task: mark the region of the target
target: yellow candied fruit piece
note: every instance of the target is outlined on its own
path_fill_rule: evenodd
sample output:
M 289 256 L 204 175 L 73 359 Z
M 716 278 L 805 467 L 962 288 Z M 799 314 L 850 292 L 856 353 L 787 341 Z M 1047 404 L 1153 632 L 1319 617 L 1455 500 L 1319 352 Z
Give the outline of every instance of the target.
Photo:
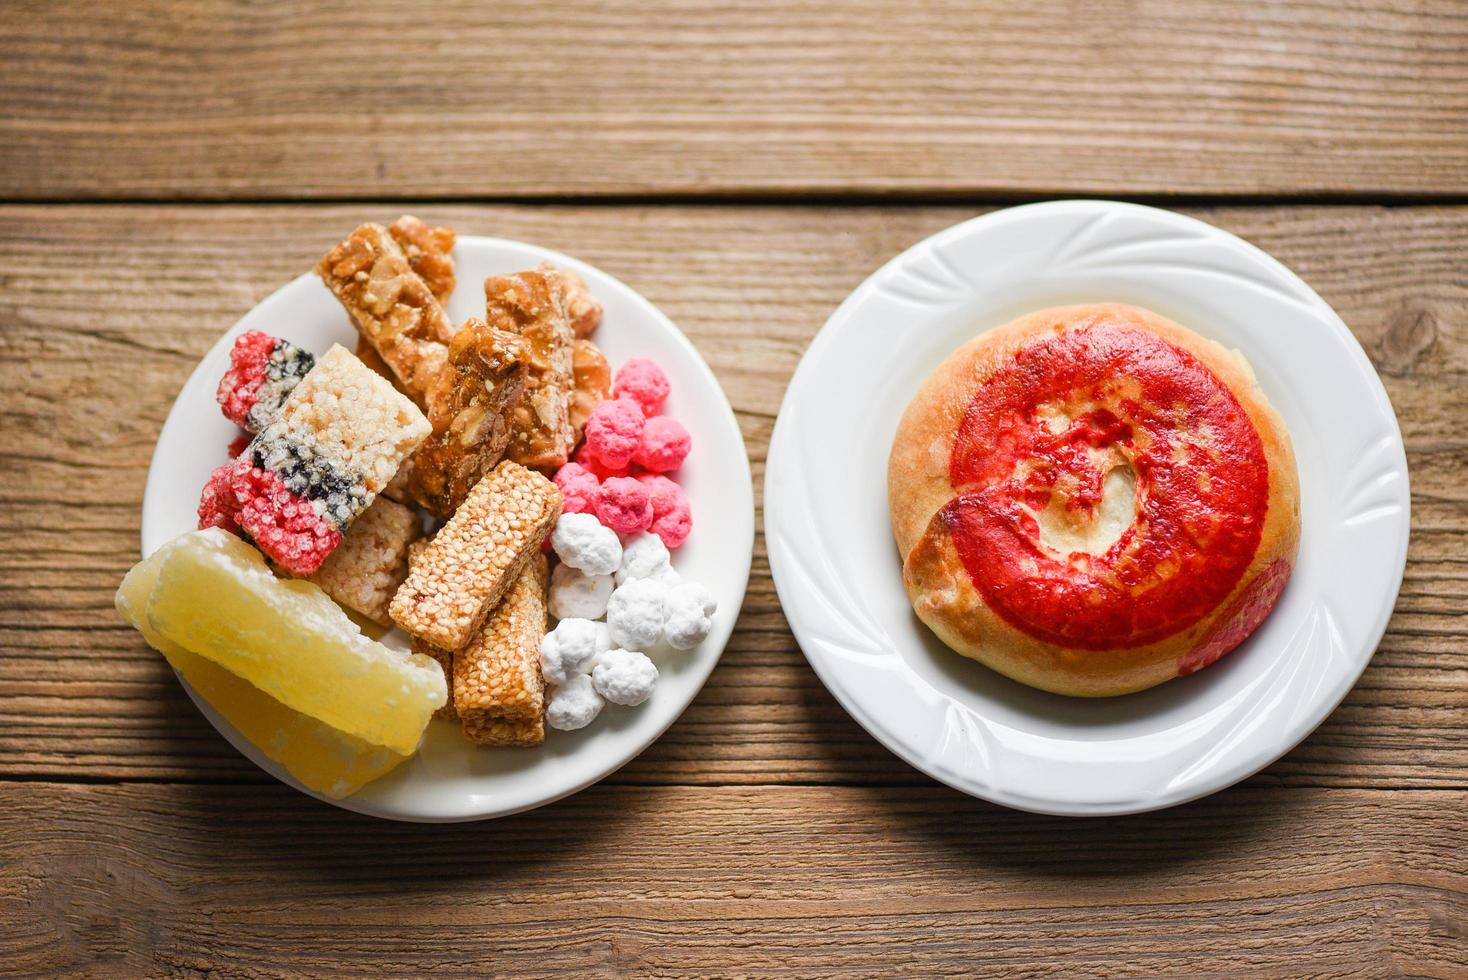
M 161 566 L 146 609 L 147 623 L 159 635 L 226 669 L 286 705 L 343 732 L 405 756 L 415 752 L 433 712 L 447 701 L 442 669 L 428 656 L 398 652 L 368 638 L 317 585 L 304 581 L 276 579 L 257 550 L 225 531 L 209 529 L 187 533 L 174 541 Z
M 271 759 L 284 767 L 301 784 L 332 799 L 344 798 L 399 766 L 407 757 L 346 734 L 286 706 L 220 666 L 190 652 L 156 633 L 146 620 L 144 611 L 171 543 L 131 569 L 117 591 L 115 605 L 121 614 L 216 711 Z

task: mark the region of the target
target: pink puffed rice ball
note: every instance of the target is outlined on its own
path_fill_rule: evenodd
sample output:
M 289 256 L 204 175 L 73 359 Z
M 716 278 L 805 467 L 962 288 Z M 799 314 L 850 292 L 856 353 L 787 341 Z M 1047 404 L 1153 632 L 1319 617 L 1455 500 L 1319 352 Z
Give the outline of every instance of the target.
M 632 534 L 648 529 L 654 519 L 654 511 L 650 489 L 636 478 L 610 478 L 602 484 L 596 500 L 595 512 L 601 523 L 620 534 Z
M 632 460 L 638 465 L 652 472 L 669 472 L 679 468 L 691 449 L 691 436 L 683 425 L 671 417 L 657 416 L 647 420 L 639 448 Z
M 670 479 L 659 474 L 643 473 L 635 478 L 649 489 L 653 511 L 653 520 L 648 530 L 660 537 L 667 548 L 672 549 L 679 547 L 687 538 L 692 528 L 691 510 L 681 487 Z
M 600 486 L 600 479 L 592 470 L 577 462 L 568 462 L 558 469 L 553 478 L 563 497 L 562 513 L 581 513 L 593 511 Z
M 638 403 L 630 399 L 611 399 L 599 403 L 588 418 L 585 427 L 585 441 L 588 452 L 606 468 L 613 470 L 627 468 L 640 444 L 644 426 L 644 417 Z
M 646 358 L 632 358 L 625 362 L 615 375 L 613 397 L 619 399 L 631 399 L 640 405 L 645 415 L 650 417 L 658 414 L 670 391 L 670 384 L 664 370 L 655 362 Z
M 624 477 L 633 475 L 631 465 L 616 469 L 608 468 L 593 454 L 587 444 L 583 442 L 573 454 L 572 460 L 589 471 L 601 481 L 616 477 Z

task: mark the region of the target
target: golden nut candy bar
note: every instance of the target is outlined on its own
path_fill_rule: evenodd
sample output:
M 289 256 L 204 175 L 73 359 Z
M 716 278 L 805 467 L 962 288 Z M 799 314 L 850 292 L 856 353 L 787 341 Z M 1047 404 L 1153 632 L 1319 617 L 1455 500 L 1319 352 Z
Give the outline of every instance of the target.
M 406 392 L 420 403 L 445 361 L 454 330 L 448 316 L 426 282 L 414 271 L 406 255 L 387 230 L 378 224 L 364 224 L 332 249 L 320 261 L 315 270 L 344 307 L 358 330 L 373 346 L 402 383 Z
M 413 215 L 403 215 L 389 226 L 389 232 L 406 256 L 412 269 L 420 276 L 440 303 L 446 303 L 456 284 L 455 268 L 451 253 L 456 241 L 456 234 L 453 228 L 429 226 Z
M 528 370 L 525 395 L 514 408 L 507 458 L 528 467 L 553 469 L 565 463 L 575 442 L 569 418 L 570 397 L 574 384 L 572 345 L 574 338 L 566 312 L 564 283 L 558 272 L 530 271 L 486 278 L 486 322 L 491 326 L 521 336 L 528 344 Z
M 448 362 L 428 394 L 428 416 L 434 431 L 412 458 L 407 490 L 412 499 L 441 519 L 448 519 L 461 504 L 473 486 L 501 459 L 510 440 L 511 412 L 525 393 L 528 368 L 527 343 L 518 335 L 491 327 L 473 318 L 460 327 L 449 348 Z

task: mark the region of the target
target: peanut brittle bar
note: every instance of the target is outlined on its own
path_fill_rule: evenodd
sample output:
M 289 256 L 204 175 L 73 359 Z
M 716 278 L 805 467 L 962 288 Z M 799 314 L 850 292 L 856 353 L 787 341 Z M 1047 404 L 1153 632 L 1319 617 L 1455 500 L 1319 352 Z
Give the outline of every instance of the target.
M 411 268 L 424 280 L 439 303 L 445 303 L 456 285 L 455 268 L 451 253 L 456 241 L 456 233 L 452 228 L 441 226 L 430 226 L 413 215 L 403 215 L 389 226 L 389 232 L 407 257 Z
M 391 626 L 388 607 L 392 597 L 407 575 L 409 547 L 423 535 L 422 522 L 414 510 L 380 496 L 353 523 L 338 546 L 307 579 L 322 588 L 333 600 L 384 626 Z
M 364 224 L 332 249 L 319 262 L 315 270 L 339 300 L 364 338 L 370 341 L 413 399 L 420 401 L 445 361 L 454 331 L 446 313 L 425 280 L 414 271 L 406 255 L 387 230 L 377 224 Z
M 566 308 L 574 335 L 578 338 L 588 338 L 600 324 L 604 311 L 602 306 L 592 295 L 583 278 L 570 268 L 556 266 L 547 260 L 537 265 L 535 271 L 543 273 L 555 272 L 561 276 L 566 290 Z
M 574 384 L 572 345 L 574 338 L 566 312 L 564 283 L 559 273 L 530 271 L 486 278 L 486 321 L 490 326 L 520 335 L 528 344 L 528 371 L 525 395 L 514 408 L 508 458 L 527 467 L 554 468 L 564 464 L 575 442 L 569 418 L 570 397 Z
M 534 745 L 544 740 L 544 688 L 539 659 L 539 647 L 547 626 L 546 598 L 547 560 L 536 552 L 469 644 L 453 654 L 451 698 L 467 739 L 481 745 Z
M 472 318 L 459 329 L 450 345 L 447 364 L 428 392 L 428 416 L 434 432 L 412 458 L 408 489 L 411 498 L 443 520 L 450 517 L 485 473 L 500 461 L 510 440 L 511 411 L 525 393 L 529 361 L 527 343 L 518 335 L 491 327 Z
M 410 565 L 408 577 L 390 602 L 390 617 L 405 631 L 443 649 L 457 651 L 466 645 L 537 550 L 559 515 L 562 501 L 558 488 L 544 476 L 505 460 L 476 484 L 457 511 L 431 541 L 419 559 Z
M 587 420 L 597 405 L 602 401 L 611 397 L 614 376 L 604 354 L 591 340 L 577 339 L 573 345 L 573 388 L 568 413 L 573 432 L 573 440 L 579 442 Z

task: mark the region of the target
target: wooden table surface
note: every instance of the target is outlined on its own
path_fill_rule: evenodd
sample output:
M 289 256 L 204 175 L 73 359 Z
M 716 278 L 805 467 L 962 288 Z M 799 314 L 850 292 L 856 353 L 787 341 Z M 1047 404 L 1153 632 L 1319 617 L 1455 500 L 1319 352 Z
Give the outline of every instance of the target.
M 904 3 L 887 0 L 341 4 L 184 0 L 107 4 L 9 1 L 0 6 L 0 891 L 0 972 L 124 975 L 359 973 L 816 975 L 1069 974 L 1468 975 L 1468 9 L 1461 0 L 1138 0 Z M 153 443 L 179 385 L 220 333 L 357 223 L 411 211 L 469 232 L 527 239 L 584 257 L 649 296 L 693 338 L 734 403 L 759 485 L 773 419 L 797 359 L 839 300 L 888 257 L 938 228 L 1020 199 L 1114 196 L 1172 206 L 1246 237 L 1293 267 L 1343 315 L 1383 377 L 1405 434 L 1412 482 L 1412 541 L 1400 601 L 1372 665 L 1342 706 L 1308 741 L 1253 779 L 1198 803 L 1134 818 L 1071 820 L 1024 815 L 962 796 L 912 771 L 863 732 L 819 685 L 786 626 L 759 539 L 748 597 L 720 666 L 684 717 L 644 755 L 600 784 L 556 805 L 487 824 L 439 827 L 386 824 L 322 805 L 275 782 L 238 755 L 196 712 L 166 667 L 112 612 L 112 590 L 138 554 L 140 500 Z

